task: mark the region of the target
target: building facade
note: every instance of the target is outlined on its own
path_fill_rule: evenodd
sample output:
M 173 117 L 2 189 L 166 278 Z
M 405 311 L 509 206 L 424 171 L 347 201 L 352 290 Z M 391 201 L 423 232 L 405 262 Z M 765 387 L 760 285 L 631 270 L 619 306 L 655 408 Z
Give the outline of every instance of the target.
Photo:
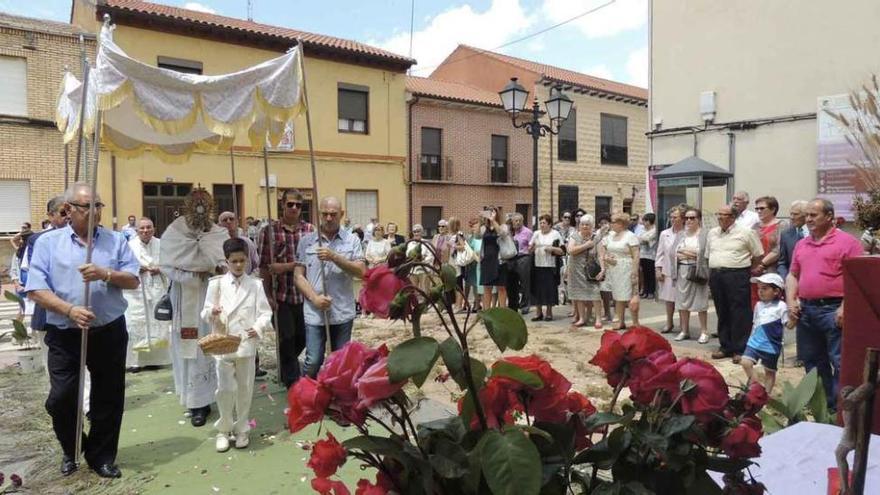
M 873 26 L 880 17 L 880 3 L 870 0 L 856 0 L 838 3 L 746 0 L 731 2 L 689 0 L 672 2 L 652 1 L 650 6 L 651 122 L 650 144 L 653 165 L 667 165 L 693 155 L 735 173 L 727 193 L 746 189 L 753 200 L 762 195 L 775 195 L 787 215 L 789 202 L 824 194 L 846 210 L 838 212 L 849 218 L 847 206 L 858 186 L 851 181 L 854 176 L 845 159 L 823 156 L 822 140 L 827 130 L 821 105 L 869 82 L 872 71 L 876 73 L 875 47 L 880 46 L 880 33 Z M 830 147 L 830 154 L 846 156 L 848 145 L 844 143 Z M 703 207 L 712 211 L 726 198 L 722 195 Z
M 80 43 L 80 30 L 68 24 L 0 14 L 0 151 L 0 198 L 4 199 L 0 211 L 0 235 L 18 231 L 23 221 L 31 222 L 36 230 L 45 217 L 47 200 L 64 191 L 65 165 L 65 147 L 55 125 L 56 100 L 66 68 L 79 75 L 81 71 L 81 50 L 94 59 L 95 37 L 87 34 Z M 67 156 L 71 177 L 74 173 L 76 148 L 70 145 Z
M 538 179 L 539 183 L 539 214 L 550 213 L 557 218 L 561 212 L 582 208 L 592 213 L 602 214 L 617 211 L 644 213 L 647 164 L 647 90 L 640 88 L 510 56 L 461 45 L 431 74 L 430 79 L 463 83 L 497 95 L 514 76 L 540 102 L 548 101 L 551 88 L 559 86 L 574 102 L 573 111 L 557 135 L 539 139 Z M 507 123 L 511 135 L 517 133 L 531 141 L 523 130 L 514 128 L 508 116 Z M 532 160 L 529 152 L 528 169 Z
M 210 75 L 233 72 L 275 57 L 301 41 L 304 47 L 304 59 L 320 195 L 339 197 L 352 223 L 366 224 L 372 216 L 407 227 L 407 199 L 405 183 L 406 135 L 405 71 L 415 61 L 356 42 L 163 5 L 129 0 L 74 0 L 72 22 L 91 32 L 96 32 L 105 13 L 116 26 L 113 40 L 132 57 L 148 64 L 181 71 Z M 129 159 L 102 154 L 99 172 L 99 188 L 121 224 L 128 215 L 154 217 L 160 231 L 177 216 L 184 197 L 193 187 L 203 187 L 214 193 L 220 211 L 233 209 L 232 173 L 229 153 L 196 153 L 183 165 L 165 164 L 149 152 L 139 157 Z M 252 150 L 244 140 L 234 147 L 236 199 L 240 217 L 276 218 L 280 192 L 287 188 L 298 188 L 306 194 L 305 214 L 312 215 L 315 209 L 304 114 L 294 119 L 292 150 L 269 151 L 269 200 L 271 211 L 267 212 L 262 150 Z
M 531 138 L 511 127 L 509 118 L 502 108 L 497 94 L 462 84 L 417 77 L 407 77 L 407 90 L 409 97 L 410 138 L 409 170 L 411 181 L 411 222 L 421 224 L 432 234 L 440 218 L 456 217 L 462 221 L 462 229 L 466 229 L 468 220 L 477 216 L 486 205 L 500 207 L 503 213 L 520 212 L 528 219 L 531 209 L 532 159 Z

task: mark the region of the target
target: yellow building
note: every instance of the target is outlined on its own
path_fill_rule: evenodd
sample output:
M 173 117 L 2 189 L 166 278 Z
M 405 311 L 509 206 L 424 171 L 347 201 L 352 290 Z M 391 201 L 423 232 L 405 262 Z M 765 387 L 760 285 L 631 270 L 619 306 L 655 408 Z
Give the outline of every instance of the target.
M 332 195 L 341 199 L 352 224 L 366 224 L 374 215 L 384 222 L 392 221 L 407 229 L 407 202 L 405 182 L 406 128 L 405 72 L 413 60 L 356 42 L 163 5 L 131 0 L 74 0 L 71 21 L 88 32 L 96 32 L 105 13 L 116 26 L 113 39 L 130 56 L 150 65 L 209 75 L 233 72 L 276 57 L 302 39 L 320 196 Z M 149 152 L 139 158 L 127 159 L 102 154 L 98 178 L 100 191 L 110 210 L 103 215 L 106 224 L 116 217 L 121 225 L 129 215 L 153 217 L 160 231 L 174 219 L 184 197 L 193 186 L 201 185 L 214 194 L 219 210 L 232 210 L 232 173 L 229 153 L 195 153 L 186 164 L 165 164 Z M 284 188 L 298 188 L 305 192 L 307 212 L 313 212 L 310 169 L 305 114 L 294 120 L 293 149 L 269 151 L 271 217 L 277 217 L 277 196 Z M 234 146 L 236 195 L 240 217 L 267 217 L 266 196 L 262 150 L 252 150 L 244 140 Z

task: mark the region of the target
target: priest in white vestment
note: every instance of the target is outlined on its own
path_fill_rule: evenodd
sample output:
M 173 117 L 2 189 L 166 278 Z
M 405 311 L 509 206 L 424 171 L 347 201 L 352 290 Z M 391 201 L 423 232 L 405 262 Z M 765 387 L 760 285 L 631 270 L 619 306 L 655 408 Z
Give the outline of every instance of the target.
M 190 410 L 192 426 L 204 426 L 211 409 L 217 385 L 215 362 L 213 358 L 204 355 L 198 345 L 198 339 L 211 333 L 211 326 L 200 318 L 200 311 L 204 304 L 209 279 L 225 261 L 221 244 L 229 237 L 227 231 L 213 223 L 213 199 L 204 189 L 196 188 L 188 198 L 184 206 L 184 214 L 169 225 L 162 236 L 160 261 L 162 271 L 171 281 L 171 298 L 173 310 L 170 353 L 172 360 L 175 389 L 183 405 Z
M 125 316 L 129 335 L 126 367 L 133 372 L 144 367 L 162 366 L 172 364 L 169 352 L 170 322 L 154 320 L 154 307 L 166 292 L 168 288 L 167 278 L 160 272 L 160 239 L 154 237 L 154 224 L 150 218 L 142 218 L 137 222 L 136 229 L 137 235 L 129 240 L 128 244 L 140 265 L 139 277 L 141 281 L 139 289 L 122 291 L 128 305 Z

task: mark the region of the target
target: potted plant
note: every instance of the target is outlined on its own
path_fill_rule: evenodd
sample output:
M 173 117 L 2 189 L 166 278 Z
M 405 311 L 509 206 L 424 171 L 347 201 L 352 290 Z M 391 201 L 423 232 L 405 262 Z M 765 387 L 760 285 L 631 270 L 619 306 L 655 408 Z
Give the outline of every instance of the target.
M 598 412 L 588 397 L 572 389 L 571 382 L 538 355 L 505 356 L 489 366 L 470 356 L 469 337 L 485 329 L 500 351 L 524 349 L 528 339 L 527 328 L 520 314 L 506 308 L 492 308 L 478 314 L 456 315 L 452 306 L 455 277 L 451 266 L 435 267 L 400 251 L 389 257 L 392 267 L 380 266 L 366 272 L 360 304 L 375 315 L 417 320 L 424 311 L 436 312 L 446 337 L 442 342 L 428 335 L 415 336 L 390 350 L 384 345 L 374 349 L 355 341 L 332 353 L 315 379 L 304 377 L 289 390 L 288 424 L 293 433 L 327 418 L 343 426 L 355 428 L 359 435 L 340 442 L 331 433 L 313 445 L 308 465 L 316 474 L 310 485 L 320 494 L 562 494 L 717 494 L 726 493 L 761 494 L 765 488 L 746 473 L 752 458 L 759 456 L 762 426 L 757 414 L 769 399 L 760 384 L 732 394 L 720 373 L 708 362 L 674 356 L 668 341 L 648 328 L 636 327 L 624 333 L 606 332 L 590 363 L 601 368 L 615 393 L 608 411 Z M 421 424 L 414 424 L 410 402 L 402 387 L 409 382 L 420 388 L 440 362 L 444 368 L 436 379 L 453 381 L 459 388 L 458 415 Z M 375 479 L 361 479 L 352 492 L 334 474 L 349 458 L 374 471 Z M 411 285 L 405 275 L 417 265 L 435 273 L 438 284 L 427 292 Z M 708 477 L 708 470 L 724 473 L 725 492 Z M 617 399 L 626 387 L 632 399 L 621 406 Z
M 30 373 L 40 371 L 44 365 L 40 348 L 38 343 L 29 333 L 22 319 L 18 318 L 12 319 L 13 327 L 11 335 L 16 345 L 22 346 L 18 353 L 18 362 L 23 373 Z M 24 303 L 18 295 L 5 290 L 4 295 L 7 300 L 20 304 Z

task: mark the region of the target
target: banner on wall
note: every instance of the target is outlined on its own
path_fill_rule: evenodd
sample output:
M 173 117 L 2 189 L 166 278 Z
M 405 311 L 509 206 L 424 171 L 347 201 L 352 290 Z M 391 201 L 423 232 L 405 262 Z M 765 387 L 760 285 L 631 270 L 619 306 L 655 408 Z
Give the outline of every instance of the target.
M 834 205 L 836 215 L 844 217 L 848 221 L 854 220 L 854 213 L 852 203 L 855 195 L 865 193 L 866 187 L 853 163 L 862 161 L 861 153 L 846 141 L 845 131 L 828 112 L 841 113 L 848 117 L 854 114 L 847 94 L 819 97 L 817 115 L 817 196 L 830 200 Z

